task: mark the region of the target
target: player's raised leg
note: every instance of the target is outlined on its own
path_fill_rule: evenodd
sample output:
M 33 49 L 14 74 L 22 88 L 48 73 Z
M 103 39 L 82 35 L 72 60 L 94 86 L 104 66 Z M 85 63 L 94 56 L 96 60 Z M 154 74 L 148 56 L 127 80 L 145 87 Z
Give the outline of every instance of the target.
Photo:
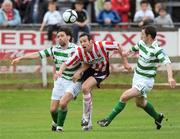
M 140 95 L 140 94 L 137 89 L 133 87 L 133 88 L 126 90 L 121 96 L 119 101 L 113 108 L 112 112 L 104 119 L 97 121 L 97 122 L 101 127 L 105 127 L 109 125 L 114 118 L 124 109 L 127 101 L 132 98 Z

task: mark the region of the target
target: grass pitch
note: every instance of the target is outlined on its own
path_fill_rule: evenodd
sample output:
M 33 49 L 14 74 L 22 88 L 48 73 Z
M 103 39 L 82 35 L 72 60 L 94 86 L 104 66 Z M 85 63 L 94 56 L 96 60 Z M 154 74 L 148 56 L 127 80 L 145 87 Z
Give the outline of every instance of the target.
M 167 90 L 169 91 L 161 90 L 155 90 L 150 93 L 148 98 L 154 105 L 157 111 L 163 112 L 168 120 L 169 121 L 164 120 L 162 129 L 158 131 L 155 128 L 154 122 L 152 118 L 147 115 L 143 110 L 135 107 L 133 99 L 126 106 L 125 110 L 114 119 L 110 126 L 105 128 L 99 127 L 95 122 L 100 119 L 105 117 L 111 110 L 113 106 L 117 103 L 119 96 L 123 90 L 94 90 L 93 97 L 93 130 L 88 132 L 83 132 L 80 125 L 82 109 L 82 94 L 79 94 L 77 100 L 70 103 L 67 117 L 64 128 L 66 130 L 62 133 L 51 132 L 50 128 L 51 120 L 49 112 L 49 105 L 51 93 L 51 90 L 11 90 L 7 91 L 1 90 L 0 93 L 0 139 L 33 139 L 31 138 L 39 139 L 57 139 L 55 138 L 72 139 L 119 139 L 117 138 L 126 139 L 178 139 L 180 135 L 180 94 L 179 90 Z
M 42 83 L 42 78 L 40 73 L 10 73 L 6 74 L 0 74 L 0 84 L 16 84 L 20 83 L 27 84 L 32 83 L 30 84 L 37 83 Z M 133 75 L 132 71 L 131 73 L 122 72 L 120 73 L 114 73 L 110 74 L 110 76 L 105 80 L 102 83 L 110 84 L 111 83 L 127 84 L 131 84 Z M 167 74 L 166 71 L 160 71 L 162 72 L 158 72 L 157 77 L 156 75 L 155 82 L 158 83 L 166 83 L 168 82 L 167 78 Z M 174 78 L 175 78 L 177 83 L 180 83 L 180 72 L 178 71 L 174 71 Z M 52 73 L 50 73 L 47 75 L 48 79 L 48 83 L 53 83 L 53 80 Z

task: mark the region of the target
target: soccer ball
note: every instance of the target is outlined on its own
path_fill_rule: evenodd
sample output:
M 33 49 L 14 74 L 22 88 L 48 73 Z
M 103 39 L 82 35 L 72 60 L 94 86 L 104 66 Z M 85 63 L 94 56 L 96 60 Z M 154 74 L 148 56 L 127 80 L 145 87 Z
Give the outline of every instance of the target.
M 78 16 L 75 10 L 69 9 L 67 9 L 63 14 L 63 19 L 65 22 L 66 23 L 73 23 L 77 20 Z

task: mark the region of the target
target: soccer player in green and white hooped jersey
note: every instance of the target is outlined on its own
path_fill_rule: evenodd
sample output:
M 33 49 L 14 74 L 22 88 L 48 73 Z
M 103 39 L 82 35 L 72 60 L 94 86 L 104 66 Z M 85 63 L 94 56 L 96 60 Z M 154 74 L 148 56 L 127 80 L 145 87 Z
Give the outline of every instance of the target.
M 81 88 L 81 83 L 79 82 L 74 83 L 72 80 L 72 77 L 76 70 L 80 68 L 81 67 L 81 63 L 74 64 L 74 65 L 67 69 L 66 69 L 61 78 L 57 78 L 57 76 L 55 77 L 56 79 L 54 82 L 54 87 L 52 91 L 51 101 L 50 112 L 53 120 L 52 127 L 52 131 L 63 131 L 63 127 L 67 112 L 67 106 L 70 101 L 71 100 L 75 97 L 76 97 Z M 72 34 L 70 30 L 67 28 L 60 28 L 57 33 L 57 40 L 59 44 L 57 46 L 46 49 L 38 52 L 27 54 L 21 57 L 16 58 L 12 61 L 12 65 L 17 63 L 21 60 L 24 59 L 28 59 L 49 57 L 53 57 L 54 62 L 56 66 L 56 71 L 58 71 L 60 66 L 67 58 L 71 56 L 74 51 L 75 51 L 76 45 L 70 42 L 72 38 Z M 57 108 L 61 107 L 60 108 L 60 109 Z
M 125 106 L 127 101 L 133 98 L 137 99 L 136 100 L 136 105 L 141 108 L 151 116 L 155 120 L 156 128 L 159 129 L 161 128 L 161 123 L 164 117 L 165 116 L 161 113 L 156 112 L 156 111 L 151 103 L 146 100 L 147 94 L 153 87 L 154 83 L 154 77 L 156 76 L 157 66 L 158 62 L 162 63 L 167 66 L 166 67 L 168 76 L 168 81 L 171 88 L 173 88 L 176 86 L 176 82 L 173 77 L 173 74 L 172 69 L 170 63 L 171 63 L 169 57 L 164 53 L 163 49 L 159 47 L 157 41 L 155 40 L 156 34 L 156 28 L 152 26 L 147 26 L 142 29 L 141 38 L 141 40 L 133 47 L 128 51 L 123 54 L 125 56 L 129 55 L 132 51 L 133 52 L 139 51 L 139 56 L 136 68 L 134 72 L 133 83 L 131 88 L 127 90 L 120 96 L 120 100 L 119 101 L 114 107 L 111 113 L 104 119 L 97 121 L 98 124 L 103 127 L 108 126 L 115 117 L 123 110 Z

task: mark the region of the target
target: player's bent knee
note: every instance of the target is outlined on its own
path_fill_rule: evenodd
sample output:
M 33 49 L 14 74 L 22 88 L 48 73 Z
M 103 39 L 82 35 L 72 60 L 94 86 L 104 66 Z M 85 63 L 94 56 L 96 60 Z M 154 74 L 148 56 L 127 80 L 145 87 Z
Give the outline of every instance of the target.
M 67 102 L 63 101 L 60 101 L 60 108 L 62 109 L 66 109 L 67 107 Z
M 127 95 L 122 95 L 120 98 L 120 99 L 122 102 L 126 102 L 128 99 Z
M 136 102 L 136 106 L 140 108 L 144 108 L 145 107 L 144 103 L 138 102 Z
M 82 92 L 85 94 L 89 92 L 90 90 L 88 87 L 84 86 L 82 86 Z
M 56 112 L 57 108 L 53 107 L 50 108 L 50 113 Z
M 136 106 L 140 108 L 142 108 L 142 105 L 140 103 L 136 103 Z

